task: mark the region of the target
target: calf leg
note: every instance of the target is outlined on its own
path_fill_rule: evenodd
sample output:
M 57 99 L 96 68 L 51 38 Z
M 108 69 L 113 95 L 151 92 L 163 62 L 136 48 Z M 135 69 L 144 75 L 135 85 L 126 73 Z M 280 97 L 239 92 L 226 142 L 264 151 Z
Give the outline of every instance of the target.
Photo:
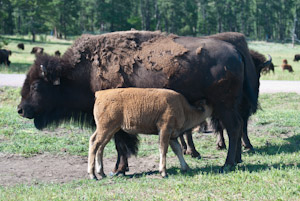
M 185 171 L 189 170 L 189 166 L 188 165 L 184 159 L 181 149 L 181 147 L 177 139 L 177 138 L 175 139 L 171 139 L 170 141 L 170 145 L 173 151 L 177 156 L 179 160 L 181 166 L 181 170 L 184 171 Z
M 162 177 L 167 177 L 166 168 L 166 156 L 168 149 L 170 138 L 170 132 L 167 131 L 167 129 L 161 129 L 160 132 L 160 149 L 159 147 L 160 153 L 160 157 L 159 172 L 160 172 Z
M 97 179 L 97 178 L 94 171 L 95 171 L 95 159 L 97 163 L 97 173 L 99 173 L 103 178 L 105 175 L 103 169 L 103 152 L 104 148 L 106 145 L 108 143 L 115 133 L 116 132 L 108 131 L 102 131 L 97 130 L 90 138 L 89 147 L 88 167 L 88 173 L 91 179 Z

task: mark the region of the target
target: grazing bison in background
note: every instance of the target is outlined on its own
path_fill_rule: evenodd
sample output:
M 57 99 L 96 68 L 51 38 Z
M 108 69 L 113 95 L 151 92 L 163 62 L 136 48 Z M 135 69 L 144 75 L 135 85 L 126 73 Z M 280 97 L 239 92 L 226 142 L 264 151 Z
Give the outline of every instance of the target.
M 25 49 L 24 44 L 25 43 L 19 43 L 17 46 L 18 48 L 24 50 Z
M 159 148 L 160 152 L 160 157 L 159 170 L 163 178 L 167 176 L 166 169 L 166 156 L 169 144 L 179 160 L 183 171 L 187 171 L 189 168 L 183 157 L 180 145 L 177 139 L 184 131 L 190 129 L 203 122 L 212 112 L 212 108 L 208 106 L 204 100 L 198 102 L 196 107 L 192 107 L 182 95 L 174 91 L 166 89 L 140 88 L 121 88 L 117 89 L 111 89 L 98 91 L 95 95 L 96 97 L 94 109 L 94 116 L 97 127 L 95 132 L 90 138 L 89 146 L 88 169 L 88 173 L 91 179 L 96 179 L 95 170 L 103 177 L 105 176 L 103 168 L 103 154 L 104 148 L 117 131 L 122 129 L 128 133 L 135 135 L 139 133 L 159 135 L 160 144 Z
M 288 64 L 287 59 L 284 59 L 282 64 L 281 67 L 283 71 L 286 70 L 292 73 L 293 72 L 294 72 L 291 65 Z
M 225 165 L 231 166 L 241 161 L 241 136 L 243 124 L 257 108 L 259 78 L 249 52 L 244 36 L 238 33 L 229 33 L 209 38 L 180 37 L 173 35 L 168 36 L 159 32 L 133 31 L 103 34 L 98 36 L 85 35 L 76 40 L 72 46 L 64 54 L 61 58 L 47 55 L 38 55 L 28 73 L 21 92 L 22 99 L 17 111 L 21 116 L 34 119 L 34 123 L 37 128 L 41 129 L 52 123 L 57 124 L 64 120 L 72 118 L 79 121 L 86 121 L 92 124 L 94 123 L 92 111 L 94 100 L 94 92 L 99 90 L 122 87 L 161 88 L 170 88 L 184 95 L 191 104 L 205 98 L 214 110 L 213 117 L 220 119 L 227 130 L 229 138 L 229 147 Z M 121 130 L 115 136 L 116 147 L 118 151 L 118 159 L 115 171 L 125 173 L 128 155 L 137 153 L 137 136 L 128 136 Z M 235 46 L 229 43 L 235 41 Z
M 300 59 L 300 54 L 296 54 L 294 57 L 294 60 L 292 61 L 297 61 L 297 63 Z
M 275 73 L 275 66 L 272 61 L 269 66 L 264 67 L 261 71 L 261 74 L 265 75 L 271 72 L 272 71 L 274 75 Z
M 32 54 L 43 54 L 44 48 L 40 47 L 33 47 L 31 53 Z
M 2 64 L 2 63 L 6 65 L 7 66 L 9 66 L 11 62 L 9 60 L 9 56 L 13 53 L 9 50 L 3 49 L 0 49 L 0 64 Z
M 55 56 L 60 57 L 61 55 L 60 51 L 58 50 L 56 51 L 55 52 Z

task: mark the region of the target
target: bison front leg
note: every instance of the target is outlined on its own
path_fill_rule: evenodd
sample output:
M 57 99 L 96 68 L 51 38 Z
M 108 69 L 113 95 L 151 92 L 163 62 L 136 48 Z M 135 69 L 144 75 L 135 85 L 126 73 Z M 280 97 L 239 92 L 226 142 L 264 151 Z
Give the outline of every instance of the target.
M 226 160 L 224 165 L 221 169 L 220 171 L 223 172 L 225 168 L 226 169 L 231 169 L 237 162 L 241 162 L 241 139 L 242 119 L 238 113 L 231 110 L 226 110 L 221 113 L 220 117 L 223 124 L 227 131 L 229 139 L 229 146 Z
M 216 130 L 217 140 L 217 144 L 216 142 L 217 146 L 218 151 L 219 150 L 226 149 L 226 146 L 224 136 L 223 128 L 219 129 L 217 132 Z
M 179 136 L 181 145 L 182 153 L 185 154 L 186 154 L 187 149 L 187 145 L 184 138 L 184 134 Z
M 184 171 L 188 171 L 190 169 L 188 165 L 184 159 L 181 149 L 181 147 L 177 139 L 171 139 L 170 141 L 170 145 L 173 151 L 177 156 L 179 160 L 181 166 L 181 170 Z
M 243 145 L 246 150 L 254 151 L 254 149 L 252 145 L 248 136 L 248 118 L 246 118 L 245 120 L 244 118 L 243 126 L 242 141 Z
M 194 158 L 196 158 L 201 159 L 201 155 L 200 154 L 196 149 L 193 141 L 192 134 L 192 130 L 189 130 L 185 132 L 185 134 L 187 141 L 187 146 L 188 144 L 186 154 L 189 155 L 190 155 Z

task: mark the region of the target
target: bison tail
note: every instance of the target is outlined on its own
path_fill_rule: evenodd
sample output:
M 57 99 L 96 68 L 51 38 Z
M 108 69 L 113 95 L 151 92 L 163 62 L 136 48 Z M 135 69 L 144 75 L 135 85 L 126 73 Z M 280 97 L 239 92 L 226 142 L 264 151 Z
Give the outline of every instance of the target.
M 139 139 L 137 136 L 138 135 L 132 135 L 120 130 L 120 131 L 116 133 L 114 137 L 115 141 L 115 144 L 116 148 L 121 155 L 125 155 L 128 157 L 132 156 L 130 155 L 134 155 L 136 156 L 138 151 Z
M 251 69 L 249 69 L 247 68 L 251 65 L 248 64 L 249 66 L 244 62 L 245 66 L 244 71 L 244 77 L 243 90 L 243 94 L 244 98 L 248 104 L 249 105 L 249 109 L 250 115 L 256 112 L 258 107 L 258 96 L 259 90 L 258 92 L 259 84 L 259 79 L 258 82 L 256 87 L 258 88 L 255 90 L 252 85 L 251 87 L 250 79 L 249 75 L 254 74 L 254 72 L 257 77 L 255 68 L 252 69 L 252 71 L 251 73 Z M 258 79 L 260 78 L 256 78 Z

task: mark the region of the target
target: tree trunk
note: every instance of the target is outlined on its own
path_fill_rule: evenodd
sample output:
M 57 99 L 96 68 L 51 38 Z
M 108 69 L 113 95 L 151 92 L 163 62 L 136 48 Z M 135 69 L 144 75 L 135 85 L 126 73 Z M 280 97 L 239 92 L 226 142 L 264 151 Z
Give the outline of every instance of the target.
M 35 42 L 36 40 L 36 36 L 35 31 L 32 31 L 32 42 Z

